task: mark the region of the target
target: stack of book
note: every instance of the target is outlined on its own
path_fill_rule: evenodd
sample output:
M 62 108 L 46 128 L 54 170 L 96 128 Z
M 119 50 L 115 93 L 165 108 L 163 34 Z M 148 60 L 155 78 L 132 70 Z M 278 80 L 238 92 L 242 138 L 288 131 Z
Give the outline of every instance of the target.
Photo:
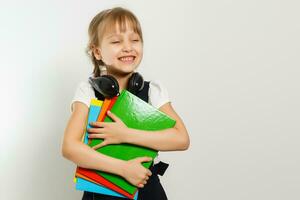
M 173 119 L 149 104 L 145 102 L 138 97 L 125 90 L 123 90 L 119 96 L 111 99 L 106 99 L 102 101 L 96 99 L 92 99 L 90 105 L 86 128 L 83 138 L 83 142 L 91 147 L 99 144 L 104 141 L 101 139 L 89 139 L 86 129 L 90 128 L 90 123 L 97 121 L 112 122 L 112 119 L 106 116 L 107 111 L 109 110 L 124 122 L 127 127 L 142 130 L 155 131 L 174 127 L 176 121 Z M 122 177 L 117 175 L 96 170 L 77 167 L 75 177 L 76 189 L 79 190 L 126 198 L 133 199 L 137 199 L 138 195 L 138 189 Z M 140 146 L 128 144 L 114 144 L 110 145 L 107 145 L 96 150 L 98 152 L 118 159 L 129 160 L 139 157 L 143 157 L 145 156 L 155 158 L 158 152 L 155 150 Z M 150 168 L 152 161 L 150 162 L 142 163 L 143 167 Z

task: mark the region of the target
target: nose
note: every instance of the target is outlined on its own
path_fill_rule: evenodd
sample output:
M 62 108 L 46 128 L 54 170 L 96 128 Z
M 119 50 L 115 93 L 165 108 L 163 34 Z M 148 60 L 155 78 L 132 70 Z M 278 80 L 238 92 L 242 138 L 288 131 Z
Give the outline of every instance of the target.
M 133 44 L 129 41 L 127 40 L 123 42 L 123 46 L 122 50 L 125 52 L 129 52 L 133 50 L 132 45 Z

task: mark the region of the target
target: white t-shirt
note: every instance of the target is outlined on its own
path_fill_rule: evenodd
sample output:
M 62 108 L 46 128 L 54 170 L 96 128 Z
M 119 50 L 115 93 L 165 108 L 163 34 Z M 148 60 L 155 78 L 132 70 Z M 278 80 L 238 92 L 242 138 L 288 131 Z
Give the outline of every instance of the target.
M 157 81 L 150 81 L 149 86 L 149 90 L 148 94 L 149 98 L 149 102 L 148 103 L 158 109 L 159 108 L 166 103 L 170 102 L 168 93 L 166 89 L 162 84 L 162 83 L 156 80 Z M 94 91 L 92 87 L 88 81 L 84 82 L 80 82 L 80 83 L 77 87 L 75 94 L 71 102 L 70 106 L 72 112 L 72 106 L 75 101 L 78 101 L 83 103 L 88 106 L 89 108 L 91 99 L 96 98 Z
M 148 94 L 149 100 L 148 98 L 148 103 L 158 109 L 159 108 L 166 103 L 170 102 L 168 93 L 166 89 L 162 84 L 162 83 L 156 80 L 152 81 L 150 81 L 149 86 L 149 90 Z M 84 82 L 80 82 L 80 83 L 77 87 L 75 94 L 71 102 L 70 106 L 72 111 L 73 106 L 72 108 L 73 103 L 77 101 L 83 103 L 88 106 L 89 108 L 91 99 L 96 98 L 95 93 L 92 87 L 88 81 Z M 159 158 L 157 156 L 154 160 L 155 164 L 159 162 Z

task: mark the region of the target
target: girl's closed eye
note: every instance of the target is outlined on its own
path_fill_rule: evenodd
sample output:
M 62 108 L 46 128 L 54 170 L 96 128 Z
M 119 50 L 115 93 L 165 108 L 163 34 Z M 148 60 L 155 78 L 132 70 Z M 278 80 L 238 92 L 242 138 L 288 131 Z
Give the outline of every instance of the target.
M 133 37 L 130 37 L 130 40 L 134 42 L 139 42 L 140 41 L 140 37 L 137 35 L 135 33 Z
M 121 42 L 119 40 L 115 40 L 110 43 L 115 44 L 117 44 Z

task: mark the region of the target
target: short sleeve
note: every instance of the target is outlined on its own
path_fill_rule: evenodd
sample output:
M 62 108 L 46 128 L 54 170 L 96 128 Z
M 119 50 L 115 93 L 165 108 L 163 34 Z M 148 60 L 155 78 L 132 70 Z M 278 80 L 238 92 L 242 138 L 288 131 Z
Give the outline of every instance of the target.
M 88 107 L 90 106 L 90 102 L 92 98 L 96 98 L 95 95 L 94 91 L 91 85 L 87 82 L 80 82 L 79 85 L 78 85 L 73 98 L 70 104 L 71 111 L 73 111 L 73 103 L 77 101 L 80 102 L 84 103 Z
M 149 86 L 149 94 L 148 92 L 149 98 L 149 103 L 153 106 L 157 108 L 159 108 L 166 103 L 170 102 L 169 95 L 166 88 L 163 85 L 160 81 L 154 80 L 155 81 L 150 81 Z

